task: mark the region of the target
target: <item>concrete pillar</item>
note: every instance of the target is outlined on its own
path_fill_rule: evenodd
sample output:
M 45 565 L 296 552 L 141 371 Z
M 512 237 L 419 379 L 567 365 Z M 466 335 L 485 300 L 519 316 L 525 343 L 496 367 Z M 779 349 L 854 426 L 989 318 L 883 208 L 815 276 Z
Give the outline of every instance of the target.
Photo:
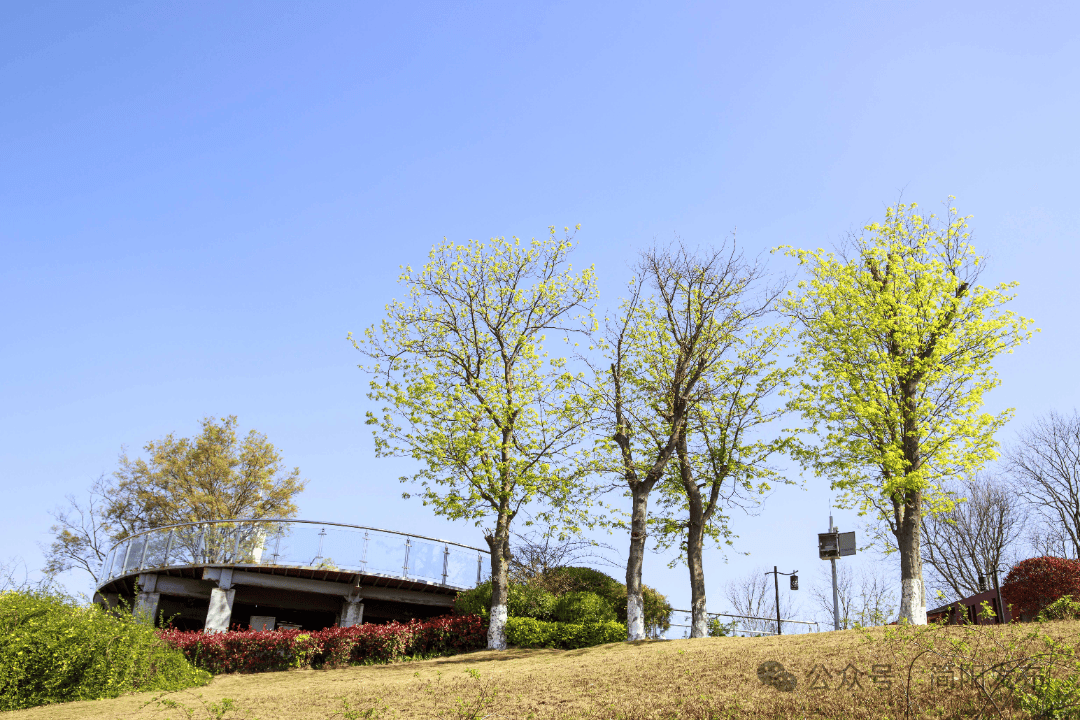
M 141 574 L 137 584 L 138 593 L 133 613 L 140 622 L 155 624 L 161 595 L 156 589 L 157 574 Z
M 235 596 L 235 589 L 212 588 L 204 630 L 208 633 L 218 633 L 226 631 L 230 628 L 233 603 Z
M 346 598 L 343 602 L 339 625 L 344 628 L 363 624 L 363 617 L 364 605 L 361 599 L 350 599 Z
M 137 597 L 133 615 L 140 621 L 152 625 L 156 623 L 161 594 L 157 592 L 148 593 L 144 592 L 140 592 Z

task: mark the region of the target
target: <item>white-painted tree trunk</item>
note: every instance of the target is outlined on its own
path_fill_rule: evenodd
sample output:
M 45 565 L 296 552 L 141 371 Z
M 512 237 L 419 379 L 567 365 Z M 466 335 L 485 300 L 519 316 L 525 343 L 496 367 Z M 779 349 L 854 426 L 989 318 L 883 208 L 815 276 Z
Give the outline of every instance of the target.
M 630 593 L 627 599 L 627 619 L 628 641 L 636 641 L 646 639 L 644 614 L 644 602 L 642 594 L 638 593 Z
M 902 590 L 899 620 L 914 625 L 927 625 L 927 618 L 923 582 L 917 578 L 903 578 L 902 583 Z
M 690 638 L 701 638 L 708 637 L 708 627 L 705 598 L 703 597 L 693 603 L 691 610 L 692 612 L 691 629 Z
M 490 613 L 487 648 L 490 650 L 505 650 L 507 646 L 505 630 L 508 614 L 508 606 L 504 604 L 491 607 Z

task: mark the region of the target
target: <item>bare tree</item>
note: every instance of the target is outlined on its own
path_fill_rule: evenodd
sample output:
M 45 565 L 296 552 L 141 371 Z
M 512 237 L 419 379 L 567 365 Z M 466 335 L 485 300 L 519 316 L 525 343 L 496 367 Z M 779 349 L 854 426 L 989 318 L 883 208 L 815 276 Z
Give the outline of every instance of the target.
M 102 474 L 91 485 L 85 501 L 81 501 L 75 496 L 70 494 L 65 497 L 67 504 L 49 511 L 55 522 L 50 529 L 54 539 L 47 548 L 43 547 L 46 562 L 44 571 L 51 576 L 73 569 L 81 569 L 88 573 L 96 584 L 99 579 L 99 569 L 116 537 L 129 535 L 137 530 L 125 521 L 127 514 L 108 511 L 117 502 L 115 485 Z
M 733 609 L 733 614 L 758 618 L 776 618 L 776 590 L 773 579 L 764 567 L 759 567 L 743 575 L 725 582 L 724 597 Z M 777 633 L 776 620 L 761 619 L 740 619 L 737 627 L 756 632 Z M 780 594 L 780 609 L 781 619 L 791 619 L 796 611 L 796 603 L 785 587 Z
M 837 596 L 841 629 L 849 629 L 857 626 L 876 626 L 885 625 L 895 613 L 897 606 L 895 593 L 887 579 L 874 570 L 866 568 L 856 569 L 841 561 L 837 568 Z M 818 581 L 810 587 L 810 596 L 816 606 L 818 617 L 822 622 L 832 625 L 834 619 L 831 568 L 825 564 L 818 571 Z
M 932 569 L 931 589 L 936 591 L 943 603 L 963 598 L 986 589 L 979 581 L 980 575 L 987 583 L 1001 565 L 1016 562 L 1015 552 L 1024 530 L 1026 514 L 1021 501 L 1010 486 L 1000 478 L 989 474 L 980 474 L 957 482 L 945 488 L 955 503 L 950 511 L 939 514 L 928 514 L 924 521 L 922 544 L 923 562 Z
M 1076 559 L 1075 549 L 1069 537 L 1059 527 L 1047 526 L 1043 523 L 1038 521 L 1031 524 L 1026 537 L 1027 543 L 1034 557 L 1045 556 Z
M 1072 558 L 1080 557 L 1080 414 L 1074 409 L 1071 415 L 1051 411 L 1037 419 L 1022 432 L 1017 443 L 1007 455 L 1007 466 L 1020 491 L 1044 525 L 1042 532 L 1051 539 L 1050 546 L 1063 544 Z
M 517 582 L 525 582 L 548 575 L 552 569 L 587 564 L 591 565 L 598 564 L 610 567 L 622 567 L 609 559 L 604 552 L 615 552 L 615 548 L 597 541 L 579 536 L 562 537 L 552 533 L 529 532 L 523 534 L 513 533 L 514 540 L 511 544 L 510 569 L 510 579 Z

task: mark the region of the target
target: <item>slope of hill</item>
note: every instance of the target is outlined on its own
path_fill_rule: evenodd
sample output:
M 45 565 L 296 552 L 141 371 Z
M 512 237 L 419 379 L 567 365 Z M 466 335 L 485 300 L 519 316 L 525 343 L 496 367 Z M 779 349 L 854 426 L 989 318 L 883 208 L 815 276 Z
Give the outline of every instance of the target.
M 205 688 L 159 697 L 149 694 L 39 708 L 9 714 L 12 720 L 151 718 L 259 718 L 263 720 L 390 718 L 759 718 L 826 717 L 831 718 L 968 717 L 1029 717 L 1006 688 L 1011 682 L 1025 688 L 1022 666 L 1027 657 L 1052 666 L 1055 676 L 1077 672 L 1061 654 L 1076 646 L 1080 622 L 1067 621 L 1035 626 L 899 629 L 879 628 L 765 638 L 722 638 L 611 644 L 577 651 L 512 650 L 502 653 L 480 652 L 429 661 L 327 670 L 220 676 Z M 1056 657 L 1046 655 L 1048 636 L 1061 641 Z M 978 677 L 983 689 L 972 683 L 972 669 Z M 997 673 L 985 671 L 1000 662 Z

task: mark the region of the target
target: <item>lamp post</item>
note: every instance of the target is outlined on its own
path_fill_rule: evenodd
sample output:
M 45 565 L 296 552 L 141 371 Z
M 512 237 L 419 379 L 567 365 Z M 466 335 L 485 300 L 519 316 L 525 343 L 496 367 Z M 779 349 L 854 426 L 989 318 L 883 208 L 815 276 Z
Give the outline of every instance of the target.
M 792 588 L 797 590 L 797 576 L 798 570 L 788 573 L 779 572 L 776 565 L 773 571 L 764 573 L 767 575 L 774 574 L 774 586 L 776 602 L 777 636 L 782 634 L 780 605 L 778 579 L 779 575 L 784 575 L 793 577 Z

